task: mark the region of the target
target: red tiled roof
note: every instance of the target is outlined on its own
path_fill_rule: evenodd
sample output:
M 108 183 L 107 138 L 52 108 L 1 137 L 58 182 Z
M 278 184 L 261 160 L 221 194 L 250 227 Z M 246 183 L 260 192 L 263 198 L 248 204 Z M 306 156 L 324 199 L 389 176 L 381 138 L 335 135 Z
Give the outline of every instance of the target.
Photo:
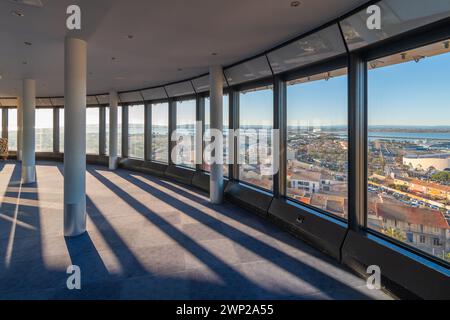
M 450 229 L 450 227 L 447 221 L 444 216 L 440 211 L 423 208 L 415 208 L 403 205 L 390 204 L 382 203 L 376 203 L 376 214 L 387 219 L 396 220 L 406 222 L 411 224 L 429 226 L 438 228 L 443 229 Z

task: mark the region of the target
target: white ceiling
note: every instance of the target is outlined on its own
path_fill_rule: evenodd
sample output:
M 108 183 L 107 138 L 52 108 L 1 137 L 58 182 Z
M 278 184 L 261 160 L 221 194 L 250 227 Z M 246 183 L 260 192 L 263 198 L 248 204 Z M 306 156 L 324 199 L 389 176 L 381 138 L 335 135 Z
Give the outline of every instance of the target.
M 135 89 L 158 85 L 199 75 L 207 72 L 210 64 L 227 65 L 261 52 L 321 25 L 368 1 L 366 0 L 301 0 L 301 6 L 291 7 L 291 0 L 80 0 L 42 0 L 44 7 L 40 8 L 21 5 L 9 0 L 0 0 L 0 97 L 20 95 L 21 79 L 28 77 L 37 79 L 37 96 L 62 96 L 64 91 L 64 38 L 67 32 L 65 25 L 67 5 L 79 4 L 82 11 L 82 30 L 78 36 L 88 41 L 88 94 L 107 92 L 111 89 L 122 90 Z M 20 10 L 25 17 L 18 17 L 10 13 L 14 10 Z M 23 42 L 32 42 L 30 47 Z M 134 35 L 132 40 L 127 35 Z M 219 55 L 213 56 L 213 51 Z

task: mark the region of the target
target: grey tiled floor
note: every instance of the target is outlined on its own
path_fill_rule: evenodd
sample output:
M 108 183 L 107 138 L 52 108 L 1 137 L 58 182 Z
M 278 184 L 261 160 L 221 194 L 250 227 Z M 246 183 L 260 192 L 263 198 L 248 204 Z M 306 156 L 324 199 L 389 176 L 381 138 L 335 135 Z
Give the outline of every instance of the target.
M 88 232 L 80 237 L 65 239 L 62 234 L 63 212 L 63 180 L 61 164 L 41 162 L 37 167 L 37 184 L 20 186 L 20 166 L 13 162 L 0 163 L 0 299 L 269 299 L 390 299 L 385 293 L 366 289 L 365 282 L 344 269 L 336 262 L 252 214 L 231 204 L 217 206 L 209 204 L 206 195 L 177 184 L 122 170 L 112 172 L 102 167 L 88 166 L 87 187 Z M 66 268 L 73 263 L 81 267 L 82 289 L 77 292 L 66 289 Z

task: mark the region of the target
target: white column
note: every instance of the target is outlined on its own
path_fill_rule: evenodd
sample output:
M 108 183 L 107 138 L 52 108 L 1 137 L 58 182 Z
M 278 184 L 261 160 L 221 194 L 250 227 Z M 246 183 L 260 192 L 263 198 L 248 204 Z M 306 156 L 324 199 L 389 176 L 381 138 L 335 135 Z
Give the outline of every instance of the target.
M 223 138 L 223 72 L 221 66 L 212 66 L 210 69 L 210 124 L 212 129 L 220 130 Z M 222 203 L 223 199 L 223 142 L 221 138 L 215 142 L 215 158 L 220 163 L 213 162 L 211 166 L 210 181 L 210 202 L 216 204 Z
M 17 160 L 20 161 L 22 160 L 22 140 L 23 120 L 23 107 L 22 100 L 23 102 L 23 97 L 19 97 L 18 99 L 17 118 Z
M 118 96 L 116 91 L 110 91 L 109 96 L 110 104 L 109 102 L 110 107 L 109 114 L 109 156 L 109 170 L 113 170 L 117 169 L 118 161 L 117 153 L 118 145 Z
M 87 43 L 82 40 L 70 37 L 66 37 L 65 42 L 65 103 L 64 126 L 65 130 L 64 139 L 64 235 L 69 237 L 80 235 L 86 231 L 86 196 L 85 192 L 86 170 L 86 99 Z
M 22 159 L 22 183 L 35 183 L 35 111 L 36 89 L 36 84 L 34 79 L 23 79 L 23 85 L 22 118 Z

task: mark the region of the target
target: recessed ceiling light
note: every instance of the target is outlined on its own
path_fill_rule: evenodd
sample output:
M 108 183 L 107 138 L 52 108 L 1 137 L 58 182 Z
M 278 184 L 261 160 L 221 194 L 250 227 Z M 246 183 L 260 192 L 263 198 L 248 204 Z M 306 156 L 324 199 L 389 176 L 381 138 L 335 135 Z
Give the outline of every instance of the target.
M 301 4 L 300 1 L 292 1 L 290 5 L 292 6 L 290 7 L 297 7 Z
M 31 42 L 25 41 L 24 44 L 28 46 L 31 46 L 33 44 Z
M 11 11 L 11 14 L 18 17 L 24 17 L 24 14 L 21 12 L 16 10 L 12 10 L 14 11 Z

